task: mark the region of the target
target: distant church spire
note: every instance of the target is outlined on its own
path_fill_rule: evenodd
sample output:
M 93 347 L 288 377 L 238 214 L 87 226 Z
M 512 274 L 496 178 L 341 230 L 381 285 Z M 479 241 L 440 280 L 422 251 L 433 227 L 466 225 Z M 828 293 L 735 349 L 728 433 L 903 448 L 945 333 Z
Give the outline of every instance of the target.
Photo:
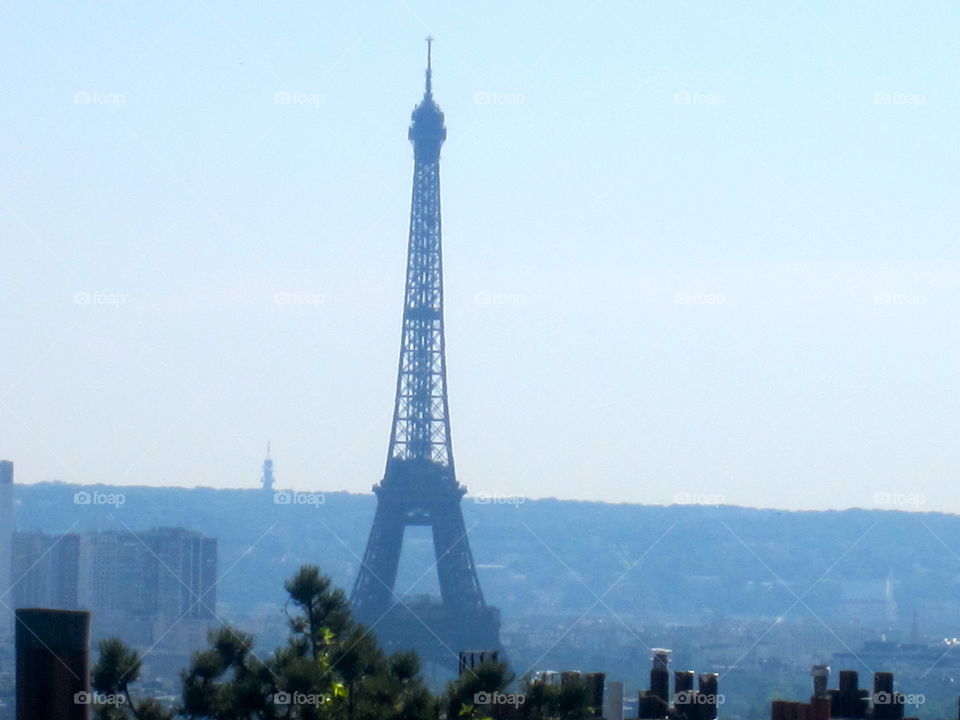
M 273 461 L 270 456 L 270 442 L 267 443 L 267 454 L 262 466 L 263 474 L 261 480 L 263 490 L 272 490 L 275 481 L 273 471 Z

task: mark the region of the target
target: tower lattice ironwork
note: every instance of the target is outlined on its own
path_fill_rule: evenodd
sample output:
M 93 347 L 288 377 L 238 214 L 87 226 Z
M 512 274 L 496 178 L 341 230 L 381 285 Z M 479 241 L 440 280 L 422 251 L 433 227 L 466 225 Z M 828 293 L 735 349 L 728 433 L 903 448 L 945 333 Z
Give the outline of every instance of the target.
M 444 332 L 439 167 L 440 149 L 446 137 L 444 116 L 432 95 L 431 47 L 429 38 L 425 94 L 414 110 L 408 136 L 413 145 L 415 159 L 402 330 L 394 411 L 385 471 L 382 481 L 373 488 L 377 496 L 377 509 L 362 564 L 350 598 L 356 617 L 375 631 L 381 642 L 391 649 L 417 649 L 424 659 L 455 668 L 460 649 L 499 649 L 499 611 L 484 602 L 469 544 L 460 504 L 466 489 L 455 478 L 448 408 Z M 431 526 L 441 598 L 404 598 L 395 587 L 405 527 Z

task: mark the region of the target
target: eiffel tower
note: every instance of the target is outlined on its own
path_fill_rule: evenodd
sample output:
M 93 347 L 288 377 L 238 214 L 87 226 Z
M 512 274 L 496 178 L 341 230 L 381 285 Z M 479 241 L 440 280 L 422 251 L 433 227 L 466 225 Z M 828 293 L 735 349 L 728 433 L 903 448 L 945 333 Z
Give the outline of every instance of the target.
M 413 649 L 426 661 L 456 669 L 460 650 L 499 649 L 499 611 L 484 601 L 468 541 L 460 503 L 467 489 L 456 481 L 448 410 L 444 332 L 439 172 L 440 148 L 446 137 L 443 114 L 432 95 L 431 41 L 428 37 L 425 93 L 413 112 L 408 136 L 413 145 L 415 161 L 401 342 L 394 412 L 384 477 L 373 489 L 377 496 L 377 508 L 362 564 L 350 598 L 356 619 L 373 629 L 386 650 Z M 404 532 L 407 525 L 431 527 L 441 598 L 403 597 L 394 591 Z

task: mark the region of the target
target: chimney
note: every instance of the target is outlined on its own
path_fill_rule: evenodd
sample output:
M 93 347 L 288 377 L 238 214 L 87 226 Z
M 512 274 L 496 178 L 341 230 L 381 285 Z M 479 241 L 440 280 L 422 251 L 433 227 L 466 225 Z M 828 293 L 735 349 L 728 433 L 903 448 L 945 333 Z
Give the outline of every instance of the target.
M 653 663 L 650 675 L 650 692 L 666 704 L 669 697 L 669 673 L 667 667 L 670 660 L 670 655 L 671 651 L 667 649 L 652 649 Z
M 16 720 L 88 720 L 91 703 L 89 680 L 89 637 L 90 615 L 87 611 L 35 609 L 16 609 Z
M 667 667 L 671 650 L 654 648 L 652 652 L 652 667 L 650 673 L 650 690 L 640 691 L 638 705 L 638 717 L 647 720 L 666 718 L 669 711 L 668 699 L 669 695 L 669 674 Z
M 831 699 L 831 718 L 845 718 L 853 720 L 859 720 L 865 717 L 868 704 L 868 691 L 859 687 L 858 672 L 849 670 L 842 670 L 839 674 L 839 689 L 828 691 Z
M 774 700 L 771 704 L 771 720 L 788 720 L 788 714 L 789 716 L 788 707 L 791 702 L 784 700 Z
M 812 665 L 810 673 L 813 680 L 813 693 L 812 698 L 824 698 L 828 697 L 828 693 L 827 689 L 830 672 L 830 667 L 827 665 Z
M 603 717 L 604 707 L 604 696 L 605 674 L 600 672 L 588 673 L 583 675 L 584 679 L 586 683 L 590 707 L 594 708 L 594 717 L 600 718 Z
M 894 692 L 894 677 L 892 672 L 875 672 L 874 677 L 873 706 L 873 717 L 877 720 L 898 720 L 904 717 L 904 696 Z
M 580 680 L 582 675 L 579 671 L 561 671 L 560 675 L 561 677 L 561 687 L 573 684 Z
M 697 709 L 697 720 L 714 720 L 717 716 L 717 709 L 719 700 L 718 689 L 718 673 L 701 673 L 699 676 L 699 693 Z
M 825 697 L 817 697 L 811 698 L 811 720 L 830 720 L 831 716 L 831 701 L 829 696 Z
M 678 714 L 683 714 L 689 719 L 694 718 L 695 706 L 695 698 L 694 685 L 695 673 L 691 670 L 680 670 L 674 672 L 674 707 Z

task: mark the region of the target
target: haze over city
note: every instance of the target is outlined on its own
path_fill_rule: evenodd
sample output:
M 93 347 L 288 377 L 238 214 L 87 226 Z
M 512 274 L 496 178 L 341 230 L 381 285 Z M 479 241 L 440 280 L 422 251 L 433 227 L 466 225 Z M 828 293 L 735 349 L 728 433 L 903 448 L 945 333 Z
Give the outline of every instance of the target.
M 17 481 L 257 488 L 266 442 L 272 442 L 279 487 L 366 492 L 382 477 L 395 388 L 410 197 L 411 151 L 405 129 L 423 86 L 423 36 L 435 35 L 433 84 L 449 130 L 442 156 L 444 265 L 450 409 L 459 480 L 476 493 L 656 504 L 695 502 L 793 509 L 861 507 L 960 512 L 960 407 L 955 399 L 960 312 L 957 4 L 601 3 L 528 6 L 400 2 L 346 7 L 181 5 L 5 6 L 0 134 L 0 327 L 7 351 L 0 355 L 0 455 L 17 459 Z

